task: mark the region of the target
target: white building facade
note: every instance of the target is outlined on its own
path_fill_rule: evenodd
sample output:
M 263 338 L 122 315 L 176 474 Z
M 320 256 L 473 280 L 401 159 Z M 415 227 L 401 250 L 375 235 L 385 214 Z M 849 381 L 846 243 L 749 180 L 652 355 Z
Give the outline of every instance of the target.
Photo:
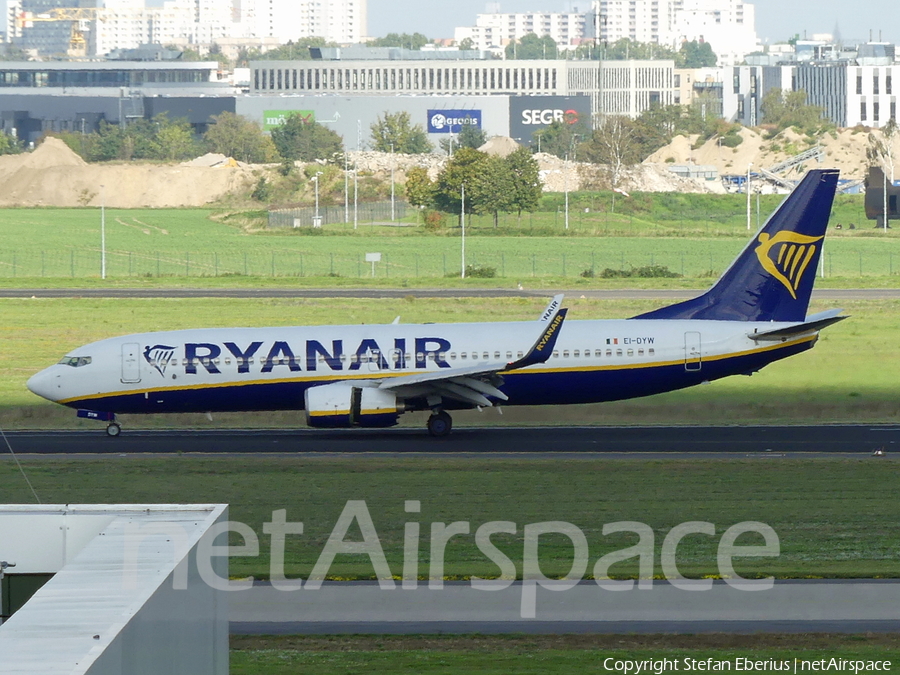
M 589 37 L 599 35 L 600 40 L 609 43 L 625 38 L 635 41 L 658 44 L 677 50 L 684 41 L 708 42 L 719 59 L 717 65 L 729 66 L 741 63 L 746 55 L 759 49 L 759 43 L 755 30 L 755 6 L 740 0 L 593 0 L 591 11 L 586 22 Z
M 587 35 L 585 25 L 588 16 L 582 12 L 575 11 L 568 13 L 489 13 L 476 15 L 476 26 L 457 27 L 453 35 L 457 44 L 469 38 L 473 44 L 472 49 L 500 53 L 511 42 L 520 40 L 525 36 L 533 33 L 539 37 L 550 36 L 557 44 L 559 49 L 565 49 L 578 44 Z
M 278 44 L 309 37 L 320 37 L 329 42 L 348 44 L 360 42 L 367 33 L 367 0 L 166 0 L 162 7 L 146 7 L 144 0 L 105 0 L 104 7 L 98 11 L 97 21 L 90 22 L 91 55 L 103 55 L 115 49 L 129 49 L 150 43 L 205 49 L 218 42 L 245 41 L 247 45 L 271 47 L 273 41 Z

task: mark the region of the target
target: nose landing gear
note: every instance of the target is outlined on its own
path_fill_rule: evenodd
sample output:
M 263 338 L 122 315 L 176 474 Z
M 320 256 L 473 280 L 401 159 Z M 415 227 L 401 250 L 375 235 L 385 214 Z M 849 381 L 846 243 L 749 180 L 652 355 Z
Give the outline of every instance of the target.
M 121 431 L 121 426 L 115 422 L 111 422 L 106 429 L 106 434 L 111 437 L 116 437 L 120 435 Z
M 429 434 L 433 437 L 446 437 L 451 433 L 452 427 L 452 418 L 448 413 L 442 410 L 437 410 L 432 413 L 427 422 L 427 427 Z

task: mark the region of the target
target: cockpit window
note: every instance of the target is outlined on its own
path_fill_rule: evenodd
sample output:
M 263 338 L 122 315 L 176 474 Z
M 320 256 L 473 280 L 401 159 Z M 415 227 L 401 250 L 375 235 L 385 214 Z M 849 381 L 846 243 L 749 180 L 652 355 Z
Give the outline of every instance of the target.
M 67 365 L 73 367 L 79 367 L 88 365 L 92 362 L 92 358 L 88 356 L 66 356 L 58 363 L 61 365 Z

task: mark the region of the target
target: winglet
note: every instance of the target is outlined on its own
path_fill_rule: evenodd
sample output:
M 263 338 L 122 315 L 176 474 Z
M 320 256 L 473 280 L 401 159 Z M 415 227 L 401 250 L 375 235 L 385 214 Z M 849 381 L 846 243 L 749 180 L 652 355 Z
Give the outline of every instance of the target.
M 501 372 L 505 372 L 529 366 L 546 362 L 552 354 L 568 309 L 563 308 L 556 311 L 548 321 L 546 327 L 529 352 L 522 358 L 514 362 L 509 363 Z
M 561 306 L 564 294 L 558 294 L 553 297 L 548 305 L 541 315 L 539 321 L 545 323 L 551 321 L 557 314 Z

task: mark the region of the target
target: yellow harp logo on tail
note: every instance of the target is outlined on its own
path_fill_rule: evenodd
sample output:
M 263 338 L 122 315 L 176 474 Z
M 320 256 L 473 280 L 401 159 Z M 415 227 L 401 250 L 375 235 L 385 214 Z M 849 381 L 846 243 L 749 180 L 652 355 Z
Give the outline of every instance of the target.
M 759 245 L 755 250 L 760 263 L 764 269 L 781 282 L 790 293 L 793 298 L 797 299 L 796 293 L 805 272 L 817 249 L 817 243 L 823 239 L 824 235 L 817 237 L 808 236 L 788 231 L 782 231 L 773 236 L 763 232 L 758 236 Z

